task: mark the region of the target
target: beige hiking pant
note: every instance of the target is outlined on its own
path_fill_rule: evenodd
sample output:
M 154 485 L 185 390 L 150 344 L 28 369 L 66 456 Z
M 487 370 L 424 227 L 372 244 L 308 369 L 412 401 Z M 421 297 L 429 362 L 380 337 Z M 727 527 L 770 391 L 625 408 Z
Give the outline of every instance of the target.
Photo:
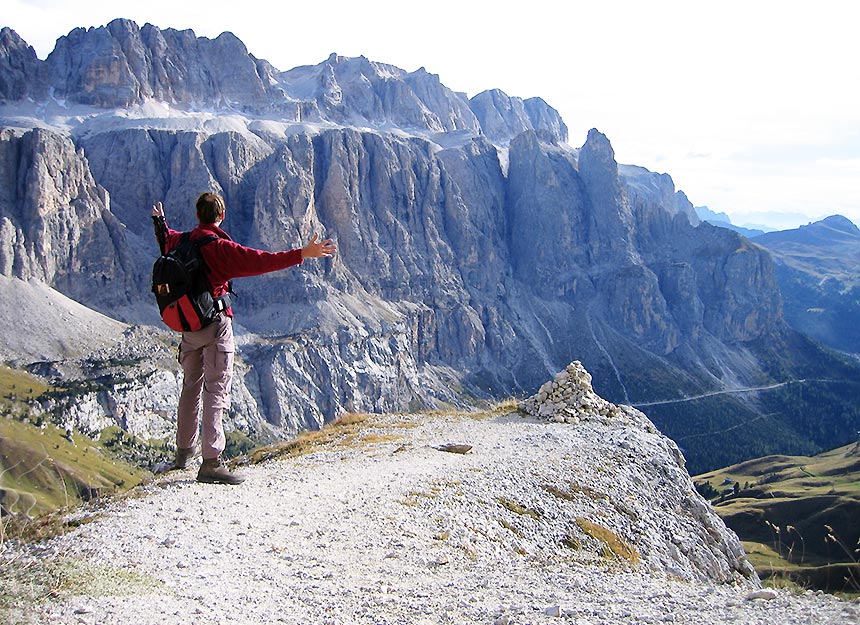
M 217 458 L 225 449 L 225 439 L 222 422 L 224 411 L 230 407 L 230 393 L 233 370 L 234 346 L 232 319 L 222 312 L 215 321 L 208 326 L 196 332 L 183 332 L 178 359 L 185 373 L 178 407 L 177 446 L 181 448 L 192 448 L 197 441 L 202 402 L 202 455 L 204 459 Z

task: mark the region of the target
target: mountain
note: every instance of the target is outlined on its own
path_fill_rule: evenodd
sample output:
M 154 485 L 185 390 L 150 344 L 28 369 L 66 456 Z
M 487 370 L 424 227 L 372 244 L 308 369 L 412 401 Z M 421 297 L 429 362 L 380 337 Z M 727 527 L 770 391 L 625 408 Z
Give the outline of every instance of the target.
M 796 329 L 835 349 L 860 354 L 860 330 L 856 322 L 860 313 L 860 275 L 857 268 L 860 263 L 860 229 L 845 217 L 834 215 L 796 229 L 767 233 L 755 239 L 755 243 L 764 247 L 773 255 L 776 276 L 784 297 L 786 321 Z
M 567 129 L 555 110 L 539 98 L 523 100 L 492 90 L 467 99 L 423 69 L 411 73 L 366 59 L 331 56 L 317 65 L 280 71 L 254 56 L 229 32 L 213 39 L 118 19 L 104 27 L 73 30 L 43 62 L 9 29 L 2 30 L 0 112 L 0 274 L 24 280 L 35 279 L 94 310 L 130 325 L 122 340 L 90 357 L 60 362 L 31 362 L 27 369 L 48 378 L 96 376 L 99 384 L 69 384 L 42 403 L 58 420 L 76 423 L 90 433 L 118 424 L 142 439 L 171 432 L 179 372 L 170 351 L 175 335 L 154 339 L 158 322 L 147 283 L 156 248 L 148 216 L 152 202 L 163 200 L 171 226 L 184 230 L 194 225 L 193 202 L 202 189 L 223 193 L 230 211 L 225 228 L 241 243 L 272 250 L 299 246 L 316 232 L 337 238 L 336 258 L 236 283 L 238 352 L 230 426 L 262 442 L 329 422 L 342 413 L 475 405 L 497 397 L 529 395 L 552 373 L 574 358 L 586 364 L 602 396 L 646 409 L 660 428 L 679 442 L 697 472 L 768 452 L 809 453 L 847 441 L 857 429 L 858 366 L 806 339 L 786 325 L 770 254 L 736 233 L 700 222 L 691 203 L 667 175 L 617 163 L 609 138 L 593 128 L 578 149 L 567 144 Z M 810 420 L 824 405 L 826 417 Z
M 701 219 L 713 225 L 730 229 L 735 231 L 750 239 L 754 238 L 770 230 L 764 227 L 743 226 L 739 226 L 732 223 L 730 218 L 725 212 L 717 213 L 711 210 L 706 206 L 697 206 L 695 209 L 697 216 Z

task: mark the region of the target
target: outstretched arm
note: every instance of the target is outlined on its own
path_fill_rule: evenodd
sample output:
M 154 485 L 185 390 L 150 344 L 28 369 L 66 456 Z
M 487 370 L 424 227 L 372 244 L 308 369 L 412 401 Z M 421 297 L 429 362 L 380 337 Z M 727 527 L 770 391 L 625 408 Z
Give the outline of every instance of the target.
M 331 238 L 323 241 L 318 241 L 318 235 L 314 234 L 310 241 L 301 249 L 302 259 L 310 258 L 331 257 L 336 251 L 336 247 Z

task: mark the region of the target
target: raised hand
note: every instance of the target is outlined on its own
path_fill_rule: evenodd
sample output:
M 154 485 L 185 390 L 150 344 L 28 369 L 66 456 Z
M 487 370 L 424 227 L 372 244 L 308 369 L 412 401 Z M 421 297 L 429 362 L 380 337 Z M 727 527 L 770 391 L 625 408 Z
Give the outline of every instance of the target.
M 301 250 L 302 257 L 303 259 L 308 258 L 331 257 L 336 251 L 336 247 L 331 238 L 323 241 L 318 241 L 318 235 L 314 234 L 311 239 Z

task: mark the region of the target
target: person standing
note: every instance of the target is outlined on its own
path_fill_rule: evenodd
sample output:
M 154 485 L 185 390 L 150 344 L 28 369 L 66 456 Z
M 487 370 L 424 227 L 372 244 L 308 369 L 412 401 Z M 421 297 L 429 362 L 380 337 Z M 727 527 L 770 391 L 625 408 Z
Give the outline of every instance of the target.
M 196 331 L 183 332 L 179 352 L 179 361 L 183 370 L 183 384 L 177 411 L 176 452 L 172 469 L 185 469 L 200 452 L 203 459 L 196 478 L 198 482 L 236 485 L 244 481 L 244 476 L 227 468 L 222 457 L 226 442 L 223 427 L 223 415 L 230 403 L 230 393 L 233 371 L 234 343 L 232 323 L 233 313 L 229 302 L 212 323 Z M 226 216 L 226 206 L 222 196 L 212 192 L 206 192 L 197 197 L 196 212 L 199 224 L 190 233 L 191 241 L 213 235 L 216 239 L 199 247 L 205 264 L 208 287 L 214 299 L 221 300 L 229 292 L 231 279 L 259 275 L 301 264 L 305 259 L 331 257 L 337 250 L 331 239 L 319 241 L 316 233 L 303 248 L 279 252 L 269 252 L 243 246 L 235 242 L 220 227 Z M 152 206 L 156 235 L 165 252 L 178 246 L 182 233 L 167 227 L 162 202 Z M 199 433 L 202 409 L 202 433 Z

